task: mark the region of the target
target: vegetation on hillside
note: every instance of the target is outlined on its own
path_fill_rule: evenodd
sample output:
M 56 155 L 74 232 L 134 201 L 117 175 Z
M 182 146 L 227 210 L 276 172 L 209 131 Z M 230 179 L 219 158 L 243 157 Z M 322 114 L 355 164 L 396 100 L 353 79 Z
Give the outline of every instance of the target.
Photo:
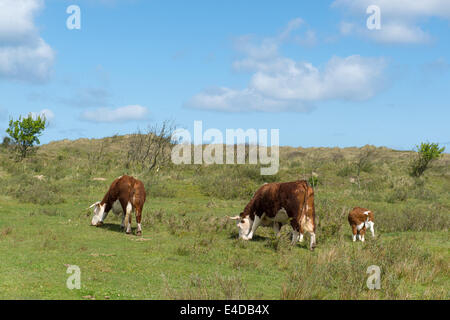
M 133 135 L 106 138 L 56 141 L 40 147 L 34 156 L 17 163 L 7 147 L 0 147 L 0 280 L 3 298 L 80 298 L 87 297 L 119 299 L 126 298 L 212 299 L 257 298 L 286 299 L 448 299 L 449 286 L 448 261 L 448 230 L 450 223 L 450 157 L 447 153 L 435 160 L 420 177 L 410 176 L 409 165 L 416 153 L 369 146 L 362 148 L 280 148 L 280 170 L 276 176 L 261 176 L 258 165 L 174 165 L 167 162 L 157 170 L 151 170 L 129 160 L 127 150 Z M 316 204 L 318 246 L 315 252 L 308 252 L 306 243 L 290 246 L 290 226 L 282 227 L 282 237 L 278 239 L 270 228 L 259 228 L 253 241 L 248 242 L 237 240 L 236 226 L 225 216 L 238 214 L 258 187 L 266 182 L 295 180 L 314 179 Z M 148 194 L 143 216 L 143 237 L 127 236 L 119 230 L 120 219 L 111 214 L 102 228 L 89 227 L 90 212 L 86 208 L 104 195 L 113 179 L 124 174 L 130 174 L 144 181 Z M 352 243 L 347 214 L 354 205 L 369 208 L 375 212 L 375 240 L 368 236 L 365 243 Z M 83 274 L 81 290 L 68 290 L 65 286 L 65 264 L 79 264 Z M 374 263 L 382 269 L 381 290 L 368 290 L 366 286 L 366 268 Z

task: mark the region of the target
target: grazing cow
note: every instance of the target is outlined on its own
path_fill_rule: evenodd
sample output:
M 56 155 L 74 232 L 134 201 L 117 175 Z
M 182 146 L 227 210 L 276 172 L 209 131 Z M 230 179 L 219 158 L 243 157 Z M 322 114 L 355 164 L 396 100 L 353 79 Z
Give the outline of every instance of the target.
M 358 237 L 362 242 L 366 241 L 364 239 L 366 228 L 370 229 L 371 233 L 372 233 L 372 237 L 375 237 L 374 228 L 374 213 L 367 209 L 359 207 L 354 207 L 348 216 L 348 220 L 351 227 L 352 227 L 353 241 L 356 241 Z
M 245 240 L 250 240 L 259 226 L 272 226 L 279 237 L 281 226 L 289 222 L 293 229 L 292 244 L 296 244 L 297 240 L 302 241 L 305 230 L 311 235 L 310 249 L 313 250 L 316 244 L 315 233 L 315 222 L 314 191 L 305 180 L 300 181 L 281 183 L 269 183 L 264 185 L 258 189 L 251 200 L 240 215 L 229 218 L 237 221 L 237 225 L 239 230 L 239 237 Z
M 114 180 L 102 201 L 97 202 L 90 206 L 90 208 L 95 207 L 91 224 L 98 227 L 102 225 L 110 210 L 112 209 L 115 214 L 123 213 L 121 228 L 125 228 L 126 223 L 126 232 L 127 234 L 131 233 L 131 222 L 132 217 L 131 213 L 134 211 L 136 215 L 137 229 L 136 235 L 140 236 L 142 233 L 141 220 L 143 208 L 146 198 L 146 194 L 144 186 L 142 182 L 130 176 L 125 175 Z

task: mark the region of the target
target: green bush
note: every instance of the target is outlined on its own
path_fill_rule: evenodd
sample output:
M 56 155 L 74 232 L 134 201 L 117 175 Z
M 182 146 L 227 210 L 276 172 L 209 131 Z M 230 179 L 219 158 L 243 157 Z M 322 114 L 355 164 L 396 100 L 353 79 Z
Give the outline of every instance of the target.
M 415 159 L 411 162 L 410 169 L 410 174 L 415 177 L 420 177 L 427 169 L 429 165 L 433 160 L 437 159 L 441 156 L 445 149 L 445 147 L 439 148 L 438 143 L 430 143 L 421 143 L 421 145 L 416 147 L 417 151 L 417 155 Z
M 13 141 L 16 148 L 18 159 L 21 160 L 27 157 L 33 149 L 33 146 L 40 143 L 39 137 L 42 133 L 42 131 L 46 128 L 47 124 L 45 117 L 40 116 L 35 117 L 30 113 L 27 118 L 23 118 L 20 116 L 18 120 L 14 121 L 13 119 L 10 120 L 8 129 L 6 131 Z

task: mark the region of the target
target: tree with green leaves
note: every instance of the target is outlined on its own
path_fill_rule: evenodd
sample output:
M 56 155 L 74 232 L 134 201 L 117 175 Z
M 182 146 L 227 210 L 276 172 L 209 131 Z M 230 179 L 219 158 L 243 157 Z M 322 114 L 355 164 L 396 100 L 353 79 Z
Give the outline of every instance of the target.
M 18 120 L 10 119 L 9 126 L 6 131 L 11 138 L 17 152 L 18 159 L 21 160 L 27 157 L 32 150 L 35 144 L 40 144 L 39 136 L 40 137 L 47 126 L 47 122 L 44 116 L 39 115 L 35 117 L 30 113 L 25 119 L 20 116 Z
M 425 172 L 429 165 L 433 160 L 437 159 L 441 156 L 445 149 L 445 147 L 440 148 L 438 143 L 433 143 L 425 142 L 427 143 L 422 142 L 421 144 L 416 146 L 417 152 L 417 157 L 412 161 L 411 166 L 411 172 L 410 172 L 412 176 L 419 177 Z

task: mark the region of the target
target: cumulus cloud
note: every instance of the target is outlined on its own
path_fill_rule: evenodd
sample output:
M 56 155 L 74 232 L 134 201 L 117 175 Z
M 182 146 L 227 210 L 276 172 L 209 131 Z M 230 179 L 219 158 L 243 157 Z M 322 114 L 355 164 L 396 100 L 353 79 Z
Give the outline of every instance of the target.
M 104 123 L 120 123 L 132 121 L 138 121 L 147 119 L 149 113 L 147 108 L 139 105 L 131 105 L 127 106 L 121 107 L 115 109 L 109 108 L 99 108 L 94 110 L 90 110 L 86 111 L 81 114 L 81 119 L 87 121 L 91 122 Z
M 38 11 L 43 8 L 43 1 L 37 0 L 2 0 L 0 3 L 0 78 L 19 80 L 33 82 L 39 82 L 46 81 L 50 77 L 53 64 L 55 58 L 55 54 L 51 47 L 41 38 L 33 20 Z
M 278 55 L 279 43 L 272 38 L 264 39 L 260 44 L 244 43 L 242 47 L 247 56 L 233 62 L 233 68 L 238 71 L 252 72 L 248 86 L 243 89 L 234 89 L 226 87 L 217 87 L 206 90 L 192 97 L 184 106 L 192 108 L 235 112 L 242 111 L 262 111 L 269 112 L 290 111 L 309 112 L 316 102 L 327 100 L 338 100 L 359 101 L 371 98 L 383 88 L 384 72 L 387 62 L 382 58 L 368 58 L 355 55 L 344 57 L 333 56 L 322 69 L 308 62 L 298 61 Z M 267 52 L 260 52 L 265 48 L 269 48 Z M 238 39 L 242 42 L 243 38 Z
M 381 29 L 377 30 L 368 30 L 365 25 L 358 24 L 347 21 L 343 21 L 340 26 L 341 34 L 346 35 L 355 34 L 373 40 L 380 43 L 399 44 L 421 44 L 431 42 L 433 37 L 421 28 L 418 22 L 431 17 L 436 17 L 446 19 L 450 19 L 450 2 L 446 0 L 410 1 L 406 0 L 336 0 L 332 3 L 332 7 L 341 8 L 357 17 L 360 22 L 361 17 L 368 16 L 365 11 L 369 5 L 376 5 L 380 8 L 381 14 Z

